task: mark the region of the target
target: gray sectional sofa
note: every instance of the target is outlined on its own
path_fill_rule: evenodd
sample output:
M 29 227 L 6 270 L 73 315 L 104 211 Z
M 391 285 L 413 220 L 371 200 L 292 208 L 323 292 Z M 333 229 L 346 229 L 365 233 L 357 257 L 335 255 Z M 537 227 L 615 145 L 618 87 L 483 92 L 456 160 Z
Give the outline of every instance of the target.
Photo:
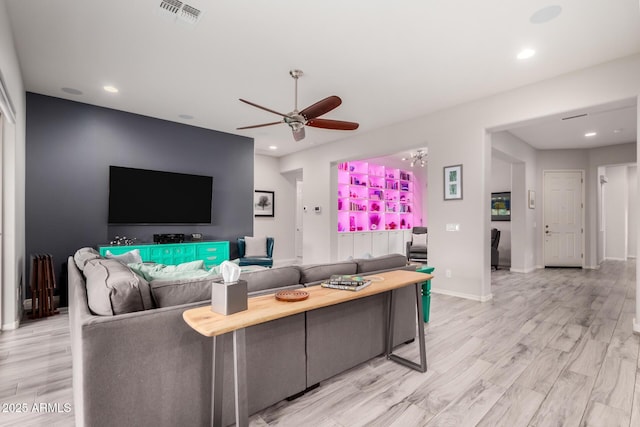
M 212 340 L 193 331 L 181 318 L 186 309 L 209 304 L 211 280 L 180 280 L 172 282 L 148 282 L 117 261 L 96 256 L 93 250 L 84 248 L 68 259 L 69 305 L 72 344 L 74 405 L 77 426 L 204 426 L 210 423 Z M 249 413 L 254 413 L 286 398 L 300 394 L 324 380 L 382 354 L 385 346 L 384 322 L 386 295 L 381 294 L 249 327 L 246 331 L 248 401 Z M 241 278 L 247 281 L 250 296 L 317 284 L 333 274 L 366 274 L 395 269 L 415 269 L 406 265 L 405 255 L 396 254 L 375 258 L 325 264 L 282 267 L 242 273 Z M 413 287 L 396 291 L 395 345 L 414 339 L 416 317 Z M 234 422 L 233 371 L 229 369 L 224 379 L 225 395 L 223 401 L 223 421 L 226 426 Z M 232 366 L 231 342 L 225 348 L 225 366 Z

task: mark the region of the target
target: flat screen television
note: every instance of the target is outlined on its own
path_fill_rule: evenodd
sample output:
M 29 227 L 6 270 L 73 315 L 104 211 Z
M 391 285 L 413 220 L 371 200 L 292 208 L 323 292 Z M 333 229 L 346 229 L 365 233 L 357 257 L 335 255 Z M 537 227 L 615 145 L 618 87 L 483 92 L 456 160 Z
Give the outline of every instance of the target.
M 132 168 L 116 166 L 109 166 L 109 202 L 108 223 L 113 224 L 198 224 L 211 223 L 213 181 L 213 177 L 207 176 Z
M 491 204 L 491 221 L 510 221 L 510 204 L 511 192 L 500 192 L 498 193 L 492 193 Z

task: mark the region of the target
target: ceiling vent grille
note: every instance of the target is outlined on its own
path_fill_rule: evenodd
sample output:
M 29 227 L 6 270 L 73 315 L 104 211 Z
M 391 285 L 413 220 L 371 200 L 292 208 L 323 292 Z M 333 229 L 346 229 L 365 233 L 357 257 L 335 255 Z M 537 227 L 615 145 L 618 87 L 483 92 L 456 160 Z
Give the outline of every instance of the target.
M 177 14 L 181 7 L 182 7 L 183 3 L 177 0 L 162 0 L 160 4 L 160 8 L 169 13 L 174 15 Z
M 172 18 L 175 21 L 182 21 L 191 24 L 196 24 L 199 20 L 202 14 L 202 11 L 194 7 L 177 0 L 161 0 L 159 7 L 160 13 L 166 17 Z
M 201 11 L 193 7 L 186 4 L 185 4 L 180 12 L 180 13 L 179 17 L 184 20 L 188 22 L 190 22 L 194 24 L 197 22 L 199 17 L 201 13 Z

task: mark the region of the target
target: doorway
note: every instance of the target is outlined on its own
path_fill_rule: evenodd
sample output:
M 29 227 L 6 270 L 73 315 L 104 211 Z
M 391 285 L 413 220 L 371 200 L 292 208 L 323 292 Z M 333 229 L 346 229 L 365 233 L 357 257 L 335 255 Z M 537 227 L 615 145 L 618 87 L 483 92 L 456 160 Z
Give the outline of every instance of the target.
M 300 264 L 302 263 L 303 255 L 303 210 L 304 212 L 303 203 L 303 180 L 296 180 L 296 209 L 295 232 L 295 255 L 297 263 Z
M 583 267 L 584 257 L 584 170 L 570 170 L 568 171 L 544 171 L 544 208 L 543 212 L 544 234 L 544 267 Z
M 4 208 L 3 207 L 4 200 L 3 181 L 3 121 L 3 115 L 4 114 L 0 113 L 0 278 L 3 278 L 3 272 L 2 268 L 3 262 L 3 237 L 4 233 L 3 224 L 4 224 L 3 217 Z M 2 297 L 4 290 L 2 289 L 2 285 L 0 285 L 0 331 L 2 328 L 3 321 L 2 310 L 3 304 Z M 0 282 L 4 282 L 1 279 Z

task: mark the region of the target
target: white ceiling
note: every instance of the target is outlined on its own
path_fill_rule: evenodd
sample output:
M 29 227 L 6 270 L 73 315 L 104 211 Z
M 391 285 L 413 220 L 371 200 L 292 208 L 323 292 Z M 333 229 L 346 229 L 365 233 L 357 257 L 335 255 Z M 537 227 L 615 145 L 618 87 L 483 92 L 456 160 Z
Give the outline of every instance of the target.
M 548 1 L 466 0 L 325 0 L 319 3 L 290 0 L 186 0 L 187 4 L 204 11 L 195 27 L 158 14 L 160 0 L 6 0 L 26 89 L 34 92 L 255 138 L 256 152 L 279 156 L 426 114 L 447 107 L 640 52 L 639 0 L 553 0 Z M 344 104 L 322 117 L 361 123 L 357 131 L 335 131 L 307 128 L 306 139 L 295 143 L 286 124 L 237 132 L 236 127 L 278 121 L 279 117 L 237 101 L 241 97 L 285 114 L 294 108 L 294 83 L 287 72 L 294 67 L 306 72 L 299 82 L 299 110 L 329 95 L 340 95 Z M 561 124 L 544 124 L 538 129 L 523 127 L 513 132 L 534 145 L 587 143 L 581 139 L 562 133 Z M 586 116 L 581 123 L 608 117 L 629 132 L 635 124 L 628 109 L 621 112 Z M 531 24 L 530 17 L 541 8 L 554 4 L 563 7 L 560 15 L 548 23 Z M 535 48 L 537 55 L 523 62 L 514 56 L 524 47 Z M 117 94 L 106 93 L 102 88 L 106 83 L 120 88 Z M 67 94 L 62 88 L 78 89 L 82 95 Z M 279 146 L 277 151 L 268 151 L 269 144 Z M 575 120 L 573 132 L 582 133 Z M 604 131 L 597 140 L 605 143 Z

